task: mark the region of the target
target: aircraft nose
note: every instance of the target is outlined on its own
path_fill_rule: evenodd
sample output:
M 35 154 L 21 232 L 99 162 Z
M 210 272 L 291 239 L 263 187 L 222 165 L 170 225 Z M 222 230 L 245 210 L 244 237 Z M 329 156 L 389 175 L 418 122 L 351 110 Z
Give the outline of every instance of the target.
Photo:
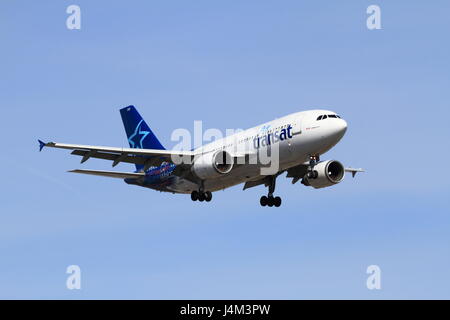
M 335 128 L 335 133 L 334 135 L 338 138 L 336 139 L 341 139 L 344 135 L 347 129 L 347 123 L 346 121 L 342 119 L 337 119 L 340 121 L 336 121 Z
M 342 132 L 343 135 L 346 131 L 347 129 L 347 122 L 345 120 L 341 119 L 339 120 L 341 120 L 339 126 L 339 131 Z

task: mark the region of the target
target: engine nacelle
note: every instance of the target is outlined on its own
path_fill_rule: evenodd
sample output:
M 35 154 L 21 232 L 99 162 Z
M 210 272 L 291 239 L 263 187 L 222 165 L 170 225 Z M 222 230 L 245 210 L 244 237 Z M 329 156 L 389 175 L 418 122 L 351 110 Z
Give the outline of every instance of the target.
M 220 149 L 219 151 L 207 153 L 202 155 L 194 161 L 191 170 L 199 179 L 205 180 L 215 178 L 221 175 L 229 173 L 233 167 L 233 159 L 231 155 L 227 152 Z
M 342 181 L 344 177 L 345 173 L 345 169 L 343 165 L 339 162 L 335 160 L 330 160 L 317 163 L 314 167 L 314 171 L 317 171 L 317 178 L 308 178 L 306 174 L 301 183 L 307 186 L 311 186 L 317 189 L 331 186 L 336 184 Z

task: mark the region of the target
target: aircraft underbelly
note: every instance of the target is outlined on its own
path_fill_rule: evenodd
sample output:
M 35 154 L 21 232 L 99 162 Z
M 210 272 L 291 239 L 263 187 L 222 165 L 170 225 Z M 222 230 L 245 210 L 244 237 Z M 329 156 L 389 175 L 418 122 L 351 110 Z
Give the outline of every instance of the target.
M 239 165 L 234 168 L 233 169 L 230 174 L 226 174 L 218 178 L 205 181 L 205 189 L 209 191 L 216 191 L 221 190 L 252 180 L 263 177 L 265 173 L 261 171 L 262 167 L 260 165 L 250 164 L 245 165 Z M 315 151 L 317 147 L 311 140 L 306 142 L 297 135 L 290 144 L 285 144 L 280 147 L 280 161 L 277 172 L 283 171 L 290 168 L 305 162 L 309 160 L 309 155 Z M 171 185 L 167 187 L 168 191 L 179 193 L 189 193 L 195 190 L 198 190 L 198 185 L 188 180 L 177 177 Z
M 261 173 L 261 167 L 257 165 L 242 165 L 235 168 L 231 173 L 218 178 L 205 181 L 205 189 L 209 191 L 216 191 L 228 188 L 262 176 Z M 167 187 L 168 190 L 177 193 L 189 193 L 195 190 L 198 190 L 198 185 L 185 179 L 180 178 L 175 180 L 173 184 Z M 304 159 L 298 157 L 296 161 L 292 161 L 281 163 L 278 171 L 282 171 L 306 161 L 307 157 Z

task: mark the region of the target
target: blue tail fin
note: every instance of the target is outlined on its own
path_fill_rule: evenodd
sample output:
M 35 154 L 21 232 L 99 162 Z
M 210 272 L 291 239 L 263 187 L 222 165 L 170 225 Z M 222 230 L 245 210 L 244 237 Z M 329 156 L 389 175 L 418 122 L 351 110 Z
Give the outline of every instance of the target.
M 134 106 L 131 105 L 120 110 L 122 119 L 127 136 L 128 141 L 131 148 L 147 149 L 151 149 L 166 150 L 143 119 Z M 136 165 L 136 169 L 139 171 L 143 169 L 143 165 Z

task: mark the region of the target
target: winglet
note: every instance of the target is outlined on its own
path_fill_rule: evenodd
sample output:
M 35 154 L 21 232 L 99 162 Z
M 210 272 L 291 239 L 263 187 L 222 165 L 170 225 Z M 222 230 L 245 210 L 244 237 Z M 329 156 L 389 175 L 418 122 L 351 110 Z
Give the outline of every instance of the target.
M 39 151 L 43 151 L 42 150 L 45 146 L 47 144 L 42 141 L 38 139 L 39 145 Z

